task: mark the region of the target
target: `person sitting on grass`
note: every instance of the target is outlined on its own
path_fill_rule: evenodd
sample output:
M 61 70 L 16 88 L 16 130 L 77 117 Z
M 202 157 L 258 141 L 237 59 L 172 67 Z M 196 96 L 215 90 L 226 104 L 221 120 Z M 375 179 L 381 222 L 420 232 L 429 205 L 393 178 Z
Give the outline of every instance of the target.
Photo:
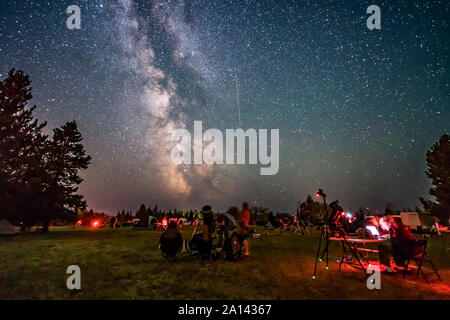
M 202 213 L 203 218 L 199 233 L 195 233 L 197 230 L 197 225 L 190 243 L 190 248 L 197 251 L 201 254 L 210 254 L 212 249 L 212 235 L 214 231 L 214 227 L 212 211 L 212 207 L 206 204 L 202 209 L 201 213 Z
M 390 264 L 390 257 L 391 255 L 394 259 L 396 266 L 404 268 L 406 267 L 406 260 L 415 240 L 414 236 L 407 226 L 404 225 L 399 218 L 394 218 L 392 222 L 392 226 L 389 231 L 390 235 L 390 245 L 382 244 L 378 245 L 380 264 L 386 266 L 386 272 L 394 272 Z
M 217 237 L 216 250 L 220 253 L 222 253 L 226 241 L 230 238 L 236 227 L 235 226 L 231 221 L 223 216 L 219 215 L 220 216 L 214 216 L 215 230 Z
M 178 253 L 180 253 L 183 247 L 183 239 L 181 234 L 177 228 L 177 222 L 171 221 L 168 225 L 167 230 L 163 232 L 160 238 L 160 248 L 162 252 L 164 258 L 175 258 Z

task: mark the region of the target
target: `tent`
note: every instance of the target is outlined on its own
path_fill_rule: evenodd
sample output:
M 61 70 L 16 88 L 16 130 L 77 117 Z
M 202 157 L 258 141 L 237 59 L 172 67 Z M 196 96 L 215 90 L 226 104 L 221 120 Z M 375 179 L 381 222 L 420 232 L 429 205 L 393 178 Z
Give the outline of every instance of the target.
M 227 213 L 214 213 L 214 215 L 218 216 L 222 216 L 226 218 L 228 220 L 235 226 L 237 226 L 237 224 L 236 220 L 231 214 Z
M 137 230 L 153 230 L 156 228 L 156 224 L 157 220 L 155 217 L 151 216 L 146 216 L 143 218 L 138 222 L 134 225 L 134 229 Z
M 416 212 L 402 212 L 400 213 L 401 219 L 403 224 L 411 228 L 416 228 L 419 226 L 421 226 L 421 222 L 419 216 L 420 215 Z
M 16 233 L 14 230 L 12 225 L 6 220 L 0 220 L 0 236 L 3 235 L 15 235 Z

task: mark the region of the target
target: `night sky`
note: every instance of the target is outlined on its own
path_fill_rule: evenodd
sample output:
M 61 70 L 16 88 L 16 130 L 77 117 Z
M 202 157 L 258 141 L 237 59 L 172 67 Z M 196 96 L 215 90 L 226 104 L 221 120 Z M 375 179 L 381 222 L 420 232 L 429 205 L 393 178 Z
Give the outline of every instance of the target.
M 0 79 L 13 67 L 24 70 L 31 77 L 37 118 L 49 121 L 48 131 L 70 120 L 78 121 L 87 151 L 93 158 L 80 189 L 91 209 L 113 213 L 122 208 L 136 210 L 142 202 L 166 208 L 199 208 L 205 203 L 222 210 L 245 201 L 277 211 L 294 211 L 298 201 L 322 187 L 331 200 L 338 199 L 345 209 L 354 210 L 360 207 L 383 210 L 388 201 L 400 208 L 417 205 L 419 196 L 427 196 L 430 183 L 426 175 L 425 153 L 449 128 L 450 115 L 449 34 L 450 1 L 440 1 L 280 1 L 245 0 L 237 1 L 174 1 L 126 0 L 14 1 L 0 0 Z M 203 120 L 203 128 L 239 128 L 235 81 L 237 78 L 243 128 L 280 129 L 280 168 L 277 175 L 263 177 L 259 173 L 260 165 L 175 166 L 171 161 L 170 133 L 176 128 L 185 127 L 192 131 L 194 120 Z M 381 30 L 368 30 L 366 9 L 372 3 L 381 7 Z M 70 30 L 66 27 L 67 7 L 74 4 L 81 8 L 81 30 Z

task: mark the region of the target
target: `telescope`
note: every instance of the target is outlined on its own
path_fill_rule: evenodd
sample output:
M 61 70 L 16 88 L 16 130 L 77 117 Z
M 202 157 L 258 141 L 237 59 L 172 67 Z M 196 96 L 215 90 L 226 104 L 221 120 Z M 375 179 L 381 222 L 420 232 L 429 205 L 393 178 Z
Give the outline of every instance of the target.
M 362 269 L 365 270 L 357 251 L 354 248 L 348 241 L 349 236 L 346 229 L 343 218 L 346 217 L 344 210 L 340 207 L 338 199 L 328 205 L 327 207 L 326 196 L 321 188 L 316 194 L 316 197 L 321 197 L 323 200 L 323 204 L 325 211 L 325 215 L 323 219 L 323 223 L 321 229 L 321 234 L 319 238 L 319 242 L 316 254 L 316 258 L 314 268 L 313 279 L 316 279 L 317 263 L 322 262 L 324 257 L 326 257 L 326 269 L 328 269 L 328 251 L 330 240 L 330 232 L 335 232 L 336 236 L 342 238 L 343 247 L 348 249 L 357 260 Z M 326 242 L 322 252 L 322 238 Z M 329 216 L 328 207 L 330 207 L 332 211 Z M 320 255 L 321 250 L 322 254 Z

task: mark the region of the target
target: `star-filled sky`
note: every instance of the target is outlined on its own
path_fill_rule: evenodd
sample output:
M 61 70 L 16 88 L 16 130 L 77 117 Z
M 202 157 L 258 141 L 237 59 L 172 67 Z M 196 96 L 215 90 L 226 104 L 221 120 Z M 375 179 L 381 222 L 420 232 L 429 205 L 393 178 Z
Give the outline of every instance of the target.
M 449 1 L 402 1 L 234 0 L 226 1 L 76 0 L 64 1 L 0 0 L 0 79 L 13 67 L 24 70 L 31 77 L 37 118 L 49 121 L 48 130 L 74 119 L 78 122 L 87 151 L 93 158 L 80 189 L 91 209 L 113 213 L 123 208 L 135 210 L 143 203 L 168 208 L 199 208 L 205 203 L 222 210 L 245 201 L 277 211 L 293 211 L 298 201 L 322 187 L 331 200 L 338 199 L 344 208 L 354 210 L 360 207 L 382 210 L 388 201 L 400 208 L 418 205 L 418 196 L 427 196 L 430 183 L 425 173 L 425 153 L 441 135 L 449 131 L 450 114 L 449 37 Z M 177 166 L 171 162 L 170 134 L 176 128 L 184 127 L 192 131 L 194 120 L 202 120 L 204 128 L 230 129 L 239 127 L 237 108 L 236 80 L 243 128 L 280 129 L 280 168 L 277 175 L 263 177 L 259 173 L 260 165 L 191 165 Z M 373 3 L 381 8 L 381 30 L 368 30 L 366 8 Z M 68 5 L 78 5 L 81 10 L 81 30 L 69 30 L 66 25 Z

